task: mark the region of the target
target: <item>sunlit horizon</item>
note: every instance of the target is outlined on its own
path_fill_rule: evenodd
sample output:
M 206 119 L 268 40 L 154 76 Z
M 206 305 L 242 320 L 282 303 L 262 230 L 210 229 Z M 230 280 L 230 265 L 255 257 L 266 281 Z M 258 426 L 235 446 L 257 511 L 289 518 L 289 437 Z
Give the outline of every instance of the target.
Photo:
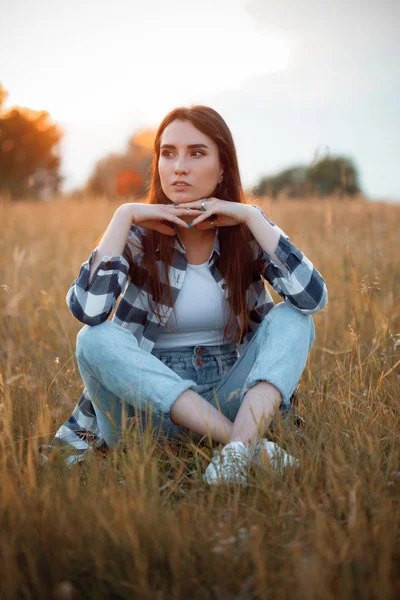
M 16 0 L 4 9 L 0 26 L 1 83 L 9 93 L 5 107 L 22 106 L 38 111 L 46 110 L 65 132 L 61 143 L 63 188 L 67 192 L 84 184 L 98 160 L 112 152 L 123 152 L 128 138 L 144 128 L 156 129 L 167 112 L 179 105 L 206 104 L 218 111 L 231 129 L 237 148 L 243 183 L 247 186 L 255 185 L 261 177 L 298 164 L 310 164 L 318 148 L 329 147 L 331 154 L 349 156 L 358 167 L 362 189 L 367 196 L 400 200 L 397 170 L 400 81 L 396 58 L 400 44 L 395 25 L 400 8 L 385 0 L 372 0 L 366 12 L 351 3 L 336 9 L 321 6 L 314 0 L 306 0 L 299 13 L 296 0 L 286 0 L 279 6 L 270 0 L 204 0 L 200 5 L 188 6 L 184 0 L 172 0 L 168 4 L 155 0 L 140 4 L 117 0 L 111 6 L 101 0 L 88 0 L 83 4 L 73 0 L 65 6 L 39 0 L 33 6 Z

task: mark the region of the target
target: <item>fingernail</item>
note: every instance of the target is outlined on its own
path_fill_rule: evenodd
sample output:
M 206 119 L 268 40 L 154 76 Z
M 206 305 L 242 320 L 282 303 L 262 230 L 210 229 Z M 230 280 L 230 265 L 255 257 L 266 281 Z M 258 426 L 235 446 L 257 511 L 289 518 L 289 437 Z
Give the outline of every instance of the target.
M 173 206 L 178 206 L 178 203 L 173 203 Z
M 190 227 L 191 227 L 191 226 L 193 222 L 194 221 L 190 221 L 190 222 L 186 224 Z

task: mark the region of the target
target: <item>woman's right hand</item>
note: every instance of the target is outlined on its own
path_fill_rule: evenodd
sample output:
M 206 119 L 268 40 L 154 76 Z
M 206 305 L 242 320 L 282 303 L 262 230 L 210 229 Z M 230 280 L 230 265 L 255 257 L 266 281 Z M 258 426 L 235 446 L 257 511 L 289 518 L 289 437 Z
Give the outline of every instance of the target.
M 171 205 L 139 203 L 128 203 L 120 206 L 118 210 L 122 209 L 130 214 L 133 223 L 141 227 L 154 230 L 166 235 L 173 236 L 176 232 L 174 228 L 162 221 L 174 223 L 182 227 L 188 228 L 187 222 L 178 217 L 186 216 L 190 217 L 190 221 L 204 212 L 198 209 L 192 209 L 188 212 L 186 208 L 179 209 L 179 208 Z

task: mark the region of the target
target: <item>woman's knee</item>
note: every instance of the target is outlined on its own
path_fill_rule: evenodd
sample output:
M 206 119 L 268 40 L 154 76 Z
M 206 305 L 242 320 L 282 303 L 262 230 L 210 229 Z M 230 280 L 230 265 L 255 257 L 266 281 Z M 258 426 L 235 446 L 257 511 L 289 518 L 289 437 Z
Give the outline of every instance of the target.
M 110 322 L 108 320 L 100 324 L 93 326 L 85 325 L 78 331 L 76 342 L 76 355 L 78 359 L 83 356 L 87 357 L 92 355 L 96 351 L 98 350 L 105 344 L 109 345 L 110 327 Z
M 309 335 L 309 347 L 310 349 L 315 339 L 315 327 L 312 315 L 307 315 L 296 309 L 285 302 L 281 302 L 273 307 L 267 316 L 269 327 L 273 321 L 281 332 L 285 330 L 289 332 L 291 337 L 298 335 Z

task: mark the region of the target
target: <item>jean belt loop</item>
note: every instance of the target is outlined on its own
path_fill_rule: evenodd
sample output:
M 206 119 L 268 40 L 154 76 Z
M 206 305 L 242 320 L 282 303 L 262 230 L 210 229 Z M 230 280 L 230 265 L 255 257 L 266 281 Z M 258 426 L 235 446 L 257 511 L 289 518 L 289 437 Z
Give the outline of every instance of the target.
M 218 354 L 214 356 L 216 357 L 218 364 L 219 370 L 219 374 L 221 377 L 224 373 L 223 365 L 222 364 L 221 356 L 218 352 Z

